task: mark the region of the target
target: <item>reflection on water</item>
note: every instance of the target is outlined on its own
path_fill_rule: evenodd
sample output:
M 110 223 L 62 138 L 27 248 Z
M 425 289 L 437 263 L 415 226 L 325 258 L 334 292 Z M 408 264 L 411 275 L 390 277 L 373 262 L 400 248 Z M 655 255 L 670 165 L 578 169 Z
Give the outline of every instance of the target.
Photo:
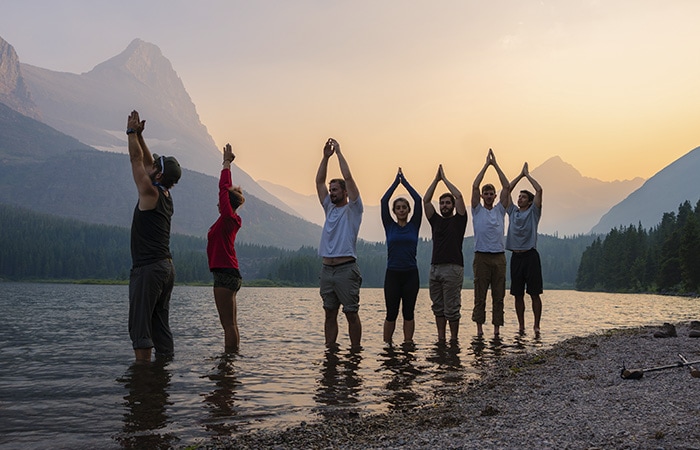
M 463 367 L 460 354 L 462 350 L 458 342 L 449 342 L 439 341 L 433 345 L 432 351 L 425 359 L 434 365 L 432 370 L 434 381 L 433 385 L 434 393 L 437 397 L 441 397 L 452 388 L 464 380 L 467 374 Z
M 317 289 L 244 288 L 237 294 L 242 348 L 237 355 L 222 355 L 223 338 L 210 287 L 175 286 L 171 307 L 171 327 L 175 336 L 175 359 L 135 366 L 126 324 L 128 312 L 128 287 L 42 284 L 0 283 L 0 308 L 4 318 L 0 338 L 0 447 L 31 449 L 58 448 L 162 448 L 195 446 L 205 440 L 260 428 L 283 427 L 331 416 L 350 417 L 429 404 L 475 378 L 490 359 L 542 349 L 568 337 L 584 335 L 611 328 L 696 320 L 700 317 L 700 300 L 691 298 L 553 291 L 545 293 L 541 337 L 520 334 L 511 303 L 499 339 L 474 337 L 475 324 L 463 319 L 461 344 L 437 344 L 428 291 L 420 290 L 416 307 L 415 346 L 386 346 L 381 336 L 385 309 L 382 289 L 361 290 L 361 313 L 364 327 L 362 352 L 351 352 L 346 332 L 339 335 L 340 348 L 325 352 L 323 331 L 324 315 Z
M 385 385 L 386 392 L 381 394 L 388 406 L 390 410 L 402 410 L 414 407 L 419 405 L 420 395 L 414 383 L 416 379 L 425 373 L 417 366 L 416 349 L 415 344 L 404 344 L 397 347 L 392 345 L 386 346 L 379 355 L 380 367 L 376 370 L 382 375 L 382 379 L 386 381 Z
M 226 352 L 218 361 L 215 373 L 210 374 L 205 377 L 214 383 L 215 389 L 204 396 L 207 408 L 209 412 L 208 417 L 203 420 L 203 426 L 215 436 L 228 436 L 239 430 L 236 420 L 237 415 L 235 393 L 237 388 L 240 384 L 235 375 L 235 355 Z
M 325 417 L 336 416 L 351 417 L 359 415 L 360 409 L 355 406 L 359 401 L 359 395 L 362 385 L 362 378 L 358 376 L 358 369 L 362 360 L 361 350 L 349 350 L 343 354 L 336 346 L 326 350 L 324 359 L 322 363 L 317 392 L 314 396 L 314 400 L 321 405 L 314 410 Z
M 168 360 L 164 358 L 159 358 L 151 363 L 133 363 L 124 376 L 118 380 L 128 390 L 128 394 L 124 397 L 125 407 L 123 433 L 115 438 L 124 449 L 170 449 L 178 439 L 174 434 L 166 431 L 169 421 L 167 407 L 173 403 L 169 399 L 168 389 L 172 375 L 167 369 Z

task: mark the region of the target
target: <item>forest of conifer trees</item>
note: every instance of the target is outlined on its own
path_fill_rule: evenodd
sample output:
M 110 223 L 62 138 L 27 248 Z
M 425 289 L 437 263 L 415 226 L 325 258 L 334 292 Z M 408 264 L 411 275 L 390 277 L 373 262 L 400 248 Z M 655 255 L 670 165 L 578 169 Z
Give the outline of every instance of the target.
M 612 229 L 605 237 L 598 237 L 584 252 L 581 258 L 575 285 L 577 290 L 617 292 L 646 292 L 692 294 L 700 292 L 700 200 L 694 207 L 687 201 L 679 206 L 677 213 L 670 212 L 664 214 L 659 225 L 648 230 L 643 229 L 641 225 L 617 228 Z
M 78 280 L 94 280 L 124 282 L 128 280 L 131 263 L 129 229 L 121 227 L 90 224 L 29 211 L 6 205 L 0 205 L 0 279 L 19 281 Z M 317 286 L 321 262 L 315 247 L 303 247 L 295 251 L 254 244 L 237 243 L 236 248 L 245 285 L 284 286 Z M 546 288 L 573 289 L 581 254 L 594 238 L 590 236 L 558 237 L 542 235 L 538 239 Z M 205 239 L 191 236 L 171 235 L 171 244 L 177 283 L 211 283 L 212 277 L 208 270 Z M 357 247 L 359 263 L 363 278 L 363 287 L 382 287 L 386 266 L 386 247 L 384 243 L 359 241 Z M 427 287 L 432 245 L 431 240 L 421 239 L 418 245 L 417 254 L 421 284 Z M 464 238 L 465 288 L 471 288 L 473 237 Z

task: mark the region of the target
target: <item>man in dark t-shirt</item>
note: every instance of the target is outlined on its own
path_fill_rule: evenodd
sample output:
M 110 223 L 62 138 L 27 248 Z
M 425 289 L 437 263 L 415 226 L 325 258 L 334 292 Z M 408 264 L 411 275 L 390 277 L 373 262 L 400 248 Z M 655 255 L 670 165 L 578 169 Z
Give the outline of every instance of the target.
M 449 323 L 451 343 L 456 343 L 458 338 L 464 269 L 462 244 L 467 222 L 466 207 L 461 193 L 445 176 L 442 165 L 440 165 L 433 181 L 427 190 L 423 198 L 424 208 L 427 219 L 431 225 L 433 246 L 429 282 L 429 290 L 432 303 L 432 310 L 435 316 L 438 338 L 438 342 L 445 342 L 447 325 Z M 441 181 L 447 186 L 449 193 L 442 194 L 439 199 L 440 214 L 436 213 L 432 200 L 436 186 Z
M 137 361 L 150 361 L 153 347 L 157 356 L 171 357 L 174 351 L 173 339 L 169 324 L 169 302 L 174 283 L 174 272 L 169 245 L 173 204 L 169 190 L 179 179 L 181 175 L 180 165 L 174 157 L 168 157 L 151 154 L 142 136 L 146 120 L 141 121 L 137 111 L 132 111 L 127 120 L 128 147 L 133 177 L 138 191 L 139 199 L 134 211 L 131 230 L 131 245 L 132 265 L 129 288 L 129 333 Z

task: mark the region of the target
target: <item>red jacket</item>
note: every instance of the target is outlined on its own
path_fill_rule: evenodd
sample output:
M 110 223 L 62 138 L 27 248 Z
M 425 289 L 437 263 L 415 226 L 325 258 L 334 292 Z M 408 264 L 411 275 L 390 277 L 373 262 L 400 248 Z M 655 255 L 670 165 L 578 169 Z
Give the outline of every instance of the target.
M 216 222 L 211 226 L 208 232 L 207 254 L 210 269 L 221 268 L 239 268 L 238 262 L 234 245 L 237 233 L 241 226 L 241 218 L 232 208 L 230 203 L 228 190 L 232 185 L 230 169 L 222 169 L 219 184 L 219 209 L 220 215 Z

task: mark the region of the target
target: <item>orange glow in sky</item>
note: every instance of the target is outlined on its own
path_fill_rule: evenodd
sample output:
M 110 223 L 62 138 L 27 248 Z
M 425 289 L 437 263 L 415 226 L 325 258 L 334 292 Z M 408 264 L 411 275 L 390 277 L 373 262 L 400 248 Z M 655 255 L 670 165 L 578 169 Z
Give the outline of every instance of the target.
M 254 178 L 268 180 L 308 195 L 314 193 L 314 178 L 325 139 L 331 135 L 339 141 L 367 203 L 376 204 L 400 165 L 417 190 L 423 193 L 441 162 L 449 179 L 466 193 L 491 147 L 509 178 L 516 175 L 526 160 L 532 169 L 556 154 L 587 176 L 607 180 L 649 177 L 700 144 L 697 120 L 700 115 L 700 3 L 692 0 L 617 0 L 603 1 L 461 0 L 432 2 L 408 0 L 369 1 L 173 1 L 121 2 L 8 0 L 0 20 L 0 36 L 14 46 L 22 62 L 57 71 L 81 73 L 121 52 L 136 37 L 158 45 L 177 71 L 217 145 L 233 144 L 237 163 Z M 330 176 L 338 166 L 332 162 Z

